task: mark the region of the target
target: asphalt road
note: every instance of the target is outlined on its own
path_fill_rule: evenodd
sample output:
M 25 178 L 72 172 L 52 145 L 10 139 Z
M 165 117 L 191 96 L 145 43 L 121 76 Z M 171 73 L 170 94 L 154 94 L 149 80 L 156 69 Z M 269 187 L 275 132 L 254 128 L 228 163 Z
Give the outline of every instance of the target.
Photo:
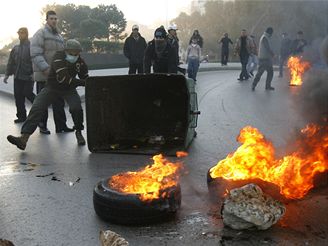
M 305 123 L 298 113 L 294 98 L 297 93 L 298 87 L 289 87 L 286 80 L 275 77 L 272 84 L 276 91 L 264 91 L 264 77 L 254 92 L 251 91 L 251 81 L 237 82 L 238 71 L 199 72 L 196 88 L 201 114 L 198 121 L 197 136 L 189 150 L 189 156 L 184 159 L 186 173 L 182 178 L 182 206 L 176 221 L 145 227 L 129 227 L 114 225 L 103 221 L 97 217 L 93 209 L 92 196 L 93 188 L 98 181 L 119 172 L 135 170 L 149 163 L 150 156 L 138 155 L 92 154 L 84 147 L 77 147 L 74 133 L 55 134 L 52 115 L 49 116 L 49 127 L 52 132 L 50 136 L 40 135 L 38 131 L 32 136 L 25 151 L 21 151 L 6 141 L 7 134 L 19 134 L 20 126 L 13 123 L 15 116 L 15 105 L 12 97 L 7 94 L 0 93 L 0 145 L 0 238 L 13 241 L 15 245 L 23 246 L 40 245 L 71 245 L 88 246 L 99 245 L 98 236 L 100 230 L 110 229 L 122 235 L 133 245 L 249 245 L 326 245 L 328 234 L 328 189 L 324 188 L 311 193 L 305 199 L 287 204 L 287 212 L 282 221 L 266 232 L 236 232 L 223 227 L 218 205 L 210 203 L 206 180 L 207 170 L 239 146 L 235 139 L 242 127 L 249 125 L 259 128 L 282 152 L 289 138 L 297 128 L 302 127 Z M 53 175 L 60 181 L 52 180 Z M 46 177 L 36 177 L 52 173 Z M 79 178 L 79 182 L 73 183 Z

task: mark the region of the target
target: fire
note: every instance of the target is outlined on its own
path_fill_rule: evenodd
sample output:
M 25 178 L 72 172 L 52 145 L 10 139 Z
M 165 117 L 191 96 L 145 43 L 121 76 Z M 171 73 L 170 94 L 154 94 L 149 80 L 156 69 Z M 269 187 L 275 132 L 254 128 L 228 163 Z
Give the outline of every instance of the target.
M 112 176 L 108 183 L 109 187 L 120 192 L 134 194 L 138 194 L 142 201 L 150 201 L 161 197 L 165 198 L 167 194 L 166 190 L 177 185 L 179 178 L 178 172 L 182 168 L 182 164 L 178 162 L 177 163 L 173 163 L 165 159 L 162 154 L 153 156 L 154 163 L 149 165 L 144 168 L 136 172 L 130 172 L 122 173 Z
M 296 151 L 279 159 L 275 159 L 275 149 L 271 142 L 265 139 L 264 135 L 257 129 L 250 126 L 247 126 L 242 129 L 237 139 L 242 144 L 234 153 L 230 153 L 226 158 L 222 160 L 215 166 L 210 169 L 210 176 L 213 178 L 221 177 L 228 180 L 238 180 L 259 179 L 273 183 L 280 187 L 280 193 L 286 197 L 292 199 L 298 199 L 304 197 L 313 186 L 313 178 L 316 173 L 328 170 L 328 126 L 321 127 L 314 124 L 310 124 L 300 131 L 300 137 L 296 142 Z
M 287 64 L 290 71 L 291 78 L 290 83 L 290 85 L 301 85 L 302 83 L 302 76 L 306 70 L 308 70 L 310 67 L 310 63 L 306 61 L 302 61 L 301 57 L 292 56 L 288 59 L 288 63 Z
M 180 158 L 187 157 L 188 155 L 188 153 L 183 151 L 177 151 L 176 154 L 177 157 Z

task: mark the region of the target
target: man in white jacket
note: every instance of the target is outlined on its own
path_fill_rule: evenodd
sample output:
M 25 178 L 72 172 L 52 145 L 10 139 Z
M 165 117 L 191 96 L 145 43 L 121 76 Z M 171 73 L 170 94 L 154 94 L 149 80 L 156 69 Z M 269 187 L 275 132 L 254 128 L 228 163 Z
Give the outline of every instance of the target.
M 56 52 L 64 49 L 64 40 L 62 36 L 61 36 L 57 27 L 57 16 L 55 12 L 50 10 L 46 14 L 46 23 L 44 27 L 40 29 L 36 32 L 31 40 L 31 45 L 30 49 L 33 65 L 34 75 L 34 79 L 37 83 L 37 93 L 39 93 L 45 86 L 46 81 L 49 73 L 50 68 L 50 64 L 52 60 L 53 56 Z M 64 109 L 65 104 L 62 98 L 58 97 L 52 104 L 54 119 L 57 133 L 62 132 L 70 132 L 74 130 L 67 127 L 66 122 L 66 117 Z M 51 134 L 47 127 L 48 111 L 46 109 L 39 125 L 40 133 L 47 134 Z

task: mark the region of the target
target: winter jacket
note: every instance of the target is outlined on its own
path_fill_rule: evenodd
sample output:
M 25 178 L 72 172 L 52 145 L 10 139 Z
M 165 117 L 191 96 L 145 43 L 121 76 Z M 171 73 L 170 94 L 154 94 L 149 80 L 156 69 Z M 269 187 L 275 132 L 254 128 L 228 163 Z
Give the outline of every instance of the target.
M 280 51 L 280 56 L 283 57 L 288 57 L 291 53 L 291 40 L 287 38 L 285 38 L 281 40 Z
M 169 42 L 167 42 L 166 47 L 160 56 L 156 53 L 155 48 L 155 40 L 153 40 L 149 42 L 145 51 L 144 62 L 144 69 L 145 73 L 150 73 L 152 65 L 154 73 L 177 73 L 178 66 L 177 65 L 177 60 L 176 50 L 175 48 L 171 46 Z
M 30 42 L 31 41 L 27 40 L 25 41 L 21 41 L 19 45 L 13 46 L 15 47 L 11 50 L 6 70 L 6 76 L 14 75 L 15 79 L 25 80 L 28 81 L 32 81 L 33 79 L 33 74 L 32 63 L 30 55 Z
M 200 61 L 201 55 L 201 49 L 199 45 L 197 43 L 195 46 L 191 45 L 189 45 L 186 52 L 187 54 L 187 59 L 199 59 Z
M 223 37 L 223 39 L 222 37 L 220 41 L 219 39 L 219 45 L 220 43 L 222 44 L 221 49 L 224 50 L 229 50 L 229 43 L 232 44 L 233 44 L 233 43 L 229 37 Z
M 143 62 L 144 52 L 146 48 L 147 44 L 144 38 L 139 34 L 139 35 L 138 39 L 135 39 L 131 34 L 125 41 L 124 46 L 124 50 L 123 48 L 124 55 L 128 58 L 130 63 L 133 64 L 142 64 Z
M 248 54 L 251 54 L 252 49 L 254 48 L 253 45 L 252 39 L 250 37 L 246 36 L 246 49 Z M 236 41 L 234 51 L 235 49 L 235 53 L 239 55 L 241 54 L 242 47 L 241 46 L 241 37 L 239 37 Z
M 293 55 L 297 55 L 303 53 L 304 49 L 304 48 L 307 44 L 307 41 L 304 39 L 295 39 L 292 44 L 292 53 Z
M 177 63 L 177 67 L 179 64 L 179 40 L 178 38 L 173 36 L 169 34 L 168 37 L 168 41 L 171 45 L 172 47 L 176 49 Z
M 54 54 L 50 70 L 46 85 L 51 88 L 58 90 L 67 90 L 74 89 L 78 86 L 84 86 L 85 82 L 83 80 L 88 77 L 88 68 L 86 64 L 83 59 L 79 56 L 78 60 L 74 63 L 69 63 L 71 62 L 66 61 L 66 55 L 65 51 L 58 51 Z M 77 74 L 80 79 L 75 78 Z
M 45 27 L 40 29 L 36 32 L 31 40 L 31 46 L 30 51 L 33 64 L 34 76 L 35 81 L 46 81 L 46 76 L 41 72 L 49 69 L 52 58 L 57 51 L 64 49 L 64 40 L 62 36 L 58 32 L 58 30 L 53 31 L 51 27 L 46 24 Z
M 274 52 L 272 51 L 271 44 L 271 38 L 268 33 L 267 34 L 265 31 L 260 40 L 259 49 L 259 53 L 258 57 L 261 61 L 261 59 L 272 60 L 274 55 Z

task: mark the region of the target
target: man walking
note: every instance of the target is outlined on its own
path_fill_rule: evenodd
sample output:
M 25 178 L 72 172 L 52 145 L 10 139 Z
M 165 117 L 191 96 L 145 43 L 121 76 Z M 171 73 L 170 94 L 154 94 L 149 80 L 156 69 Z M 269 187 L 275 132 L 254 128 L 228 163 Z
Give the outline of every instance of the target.
M 139 26 L 137 25 L 133 25 L 132 28 L 132 32 L 130 36 L 125 40 L 124 47 L 123 52 L 124 50 L 124 54 L 129 60 L 129 74 L 136 74 L 136 73 L 140 74 L 144 72 L 143 67 L 143 62 L 144 52 L 147 45 L 145 40 L 141 35 L 139 32 Z
M 288 37 L 288 34 L 286 33 L 282 33 L 282 37 L 280 45 L 280 49 L 279 66 L 279 77 L 283 77 L 283 68 L 286 62 L 286 61 L 291 53 L 291 41 Z
M 247 80 L 249 79 L 249 75 L 246 68 L 248 62 L 250 51 L 251 53 L 252 45 L 252 41 L 250 37 L 248 37 L 247 32 L 244 28 L 241 32 L 241 36 L 237 39 L 235 49 L 235 55 L 238 54 L 240 58 L 240 61 L 242 66 L 242 70 L 238 79 L 240 81 Z
M 40 121 L 45 109 L 47 109 L 50 104 L 59 97 L 65 99 L 69 106 L 69 110 L 75 125 L 77 141 L 78 145 L 85 145 L 85 141 L 81 132 L 83 129 L 83 112 L 79 95 L 77 92 L 76 87 L 85 85 L 85 80 L 88 76 L 88 69 L 86 64 L 80 56 L 80 53 L 82 49 L 80 44 L 77 40 L 71 39 L 66 42 L 66 46 L 64 51 L 57 51 L 54 55 L 46 85 L 35 98 L 34 102 L 27 118 L 21 129 L 21 136 L 17 137 L 10 135 L 7 136 L 7 140 L 23 151 L 26 147 L 27 141 L 36 129 Z M 77 74 L 80 79 L 75 78 Z
M 219 42 L 220 45 L 221 43 L 221 65 L 223 66 L 227 66 L 227 64 L 229 57 L 229 44 L 233 45 L 233 43 L 229 37 L 228 38 L 228 33 L 225 33 L 224 35 Z
M 248 62 L 246 68 L 248 74 L 252 77 L 254 76 L 254 71 L 257 67 L 258 63 L 258 59 L 257 54 L 258 56 L 257 46 L 255 41 L 255 37 L 254 35 L 250 35 L 250 37 L 252 41 L 252 43 L 249 56 Z
M 254 91 L 256 86 L 265 70 L 267 73 L 266 84 L 265 89 L 268 90 L 274 90 L 274 87 L 271 86 L 271 82 L 273 77 L 273 60 L 274 54 L 271 47 L 271 38 L 273 33 L 273 29 L 272 27 L 268 27 L 262 36 L 260 40 L 259 49 L 259 68 L 252 84 L 252 91 Z
M 17 119 L 14 120 L 15 123 L 20 123 L 25 121 L 26 117 L 25 98 L 27 98 L 32 104 L 36 95 L 33 92 L 34 83 L 33 78 L 33 74 L 32 63 L 30 55 L 30 43 L 28 37 L 28 29 L 24 27 L 21 28 L 19 28 L 18 33 L 20 44 L 15 46 L 12 50 L 10 54 L 6 70 L 5 76 L 3 82 L 6 83 L 10 75 L 14 75 L 14 94 L 17 113 L 16 112 Z
M 49 74 L 50 68 L 50 63 L 54 54 L 58 51 L 64 49 L 64 41 L 57 28 L 57 14 L 53 11 L 48 11 L 46 14 L 46 23 L 44 27 L 40 29 L 36 32 L 31 40 L 31 51 L 30 49 L 33 64 L 34 78 L 37 83 L 37 93 L 40 93 L 45 86 L 47 78 Z M 66 122 L 66 117 L 64 109 L 65 104 L 63 99 L 60 96 L 53 101 L 52 105 L 56 130 L 57 133 L 62 132 L 70 132 L 74 130 L 67 127 Z M 47 134 L 51 134 L 47 127 L 48 110 L 46 109 L 41 120 L 39 125 L 40 133 Z
M 153 40 L 149 42 L 145 51 L 144 62 L 144 67 L 145 73 L 151 73 L 151 66 L 153 66 L 153 73 L 171 73 L 176 74 L 178 70 L 176 49 L 168 42 L 167 37 L 167 33 L 163 27 L 158 27 L 155 31 Z

